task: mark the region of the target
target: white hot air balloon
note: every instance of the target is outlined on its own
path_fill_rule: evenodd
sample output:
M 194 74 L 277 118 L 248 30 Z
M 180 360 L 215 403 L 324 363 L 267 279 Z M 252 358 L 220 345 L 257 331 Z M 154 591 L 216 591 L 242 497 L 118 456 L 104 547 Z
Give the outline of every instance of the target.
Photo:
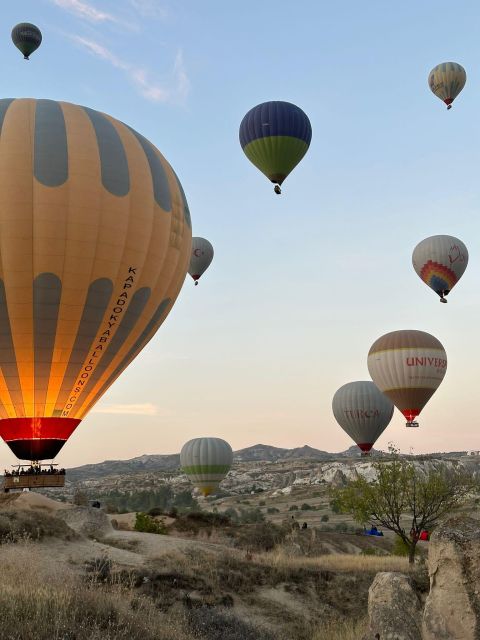
M 393 403 L 400 410 L 407 420 L 407 427 L 419 427 L 415 420 L 441 383 L 445 375 L 447 367 L 447 355 L 439 340 L 426 332 L 415 330 L 401 330 L 386 334 L 377 339 L 370 349 L 368 356 L 368 369 L 374 383 Z
M 356 381 L 345 384 L 337 390 L 332 401 L 332 407 L 335 418 L 344 431 L 351 437 L 361 450 L 363 455 L 368 455 L 374 444 L 389 424 L 393 415 L 394 407 L 391 401 L 370 381 Z
M 205 497 L 211 494 L 218 488 L 221 481 L 225 478 L 229 471 L 233 461 L 233 454 L 231 446 L 223 439 L 211 437 L 194 438 L 183 445 L 180 455 L 180 464 L 182 469 L 194 486 L 198 488 Z
M 206 239 L 199 237 L 192 237 L 192 250 L 190 263 L 188 272 L 195 282 L 196 286 L 199 279 L 213 261 L 214 251 L 212 244 Z
M 447 301 L 445 297 L 451 290 L 462 276 L 468 264 L 468 251 L 464 243 L 457 238 L 447 235 L 435 235 L 422 240 L 414 249 L 412 257 L 413 266 L 418 276 L 432 289 L 440 296 L 440 301 L 446 303 Z

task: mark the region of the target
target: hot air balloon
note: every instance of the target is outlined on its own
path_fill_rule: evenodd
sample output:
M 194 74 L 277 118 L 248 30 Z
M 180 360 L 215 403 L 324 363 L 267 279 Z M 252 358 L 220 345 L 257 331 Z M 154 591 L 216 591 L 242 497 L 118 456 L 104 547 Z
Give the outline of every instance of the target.
M 196 286 L 199 279 L 209 266 L 213 260 L 214 252 L 213 247 L 209 241 L 200 237 L 192 237 L 192 247 L 190 263 L 188 272 L 195 282 Z
M 339 388 L 332 399 L 332 408 L 335 418 L 344 431 L 351 437 L 361 450 L 363 455 L 368 455 L 373 446 L 390 422 L 393 415 L 394 407 L 388 398 L 370 381 L 354 381 L 346 384 Z
M 172 168 L 149 140 L 116 119 L 86 107 L 43 99 L 2 99 L 0 107 L 0 435 L 18 458 L 33 460 L 51 459 L 56 455 L 82 419 L 153 336 L 173 306 L 187 272 L 191 248 L 191 220 L 183 190 Z
M 447 109 L 451 109 L 453 102 L 465 86 L 466 80 L 466 74 L 465 70 L 460 64 L 453 62 L 445 62 L 438 65 L 431 70 L 428 79 L 428 83 L 431 90 L 434 94 L 447 105 Z
M 24 59 L 29 60 L 29 56 L 38 49 L 42 41 L 42 35 L 40 29 L 36 26 L 30 23 L 19 23 L 12 29 L 11 36 L 13 43 L 20 51 L 24 55 Z
M 211 437 L 201 437 L 190 440 L 183 445 L 180 455 L 180 464 L 183 471 L 192 483 L 196 487 L 201 491 L 204 496 L 212 494 L 218 487 L 221 481 L 225 478 L 229 471 L 233 461 L 233 454 L 231 446 L 223 439 Z
M 427 403 L 442 381 L 445 375 L 447 367 L 447 356 L 441 343 L 433 336 L 425 332 L 416 330 L 401 330 L 386 334 L 375 341 L 368 354 L 368 369 L 374 383 L 393 403 L 400 410 L 407 420 L 406 427 L 419 427 L 415 419 Z
M 426 238 L 415 247 L 412 257 L 413 266 L 418 276 L 432 289 L 440 296 L 440 302 L 447 303 L 445 297 L 451 290 L 462 276 L 468 264 L 468 251 L 465 245 L 458 239 L 452 236 L 444 235 L 437 235 Z
M 272 182 L 276 184 L 274 190 L 277 194 L 281 193 L 280 186 L 289 174 L 305 155 L 309 147 L 312 135 L 312 130 L 310 122 L 306 114 L 297 106 L 288 102 L 278 101 L 273 101 L 260 104 L 250 110 L 244 117 L 240 125 L 239 137 L 242 148 L 248 159 Z

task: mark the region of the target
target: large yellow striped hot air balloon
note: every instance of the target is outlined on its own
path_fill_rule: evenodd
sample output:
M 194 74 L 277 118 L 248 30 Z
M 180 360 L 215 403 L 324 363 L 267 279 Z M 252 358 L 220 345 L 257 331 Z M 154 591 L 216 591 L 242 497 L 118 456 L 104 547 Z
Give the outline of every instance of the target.
M 85 415 L 157 331 L 173 305 L 186 275 L 191 251 L 191 222 L 185 195 L 173 170 L 157 149 L 139 133 L 111 117 L 85 107 L 50 100 L 5 99 L 0 102 L 0 434 L 18 458 L 36 460 L 53 458 Z

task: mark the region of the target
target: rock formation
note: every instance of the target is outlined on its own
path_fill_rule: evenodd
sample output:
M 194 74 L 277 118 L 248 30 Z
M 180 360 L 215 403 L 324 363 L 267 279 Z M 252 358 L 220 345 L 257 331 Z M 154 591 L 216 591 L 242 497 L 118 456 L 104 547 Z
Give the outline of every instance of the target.
M 480 521 L 467 516 L 456 516 L 450 518 L 437 528 L 432 536 L 429 547 L 428 565 L 430 580 L 430 591 L 425 606 L 423 621 L 423 640 L 480 640 Z
M 411 585 L 408 577 L 404 574 L 392 572 L 383 572 L 377 574 L 369 590 L 368 606 L 369 622 L 369 630 L 364 640 L 378 639 L 383 640 L 421 640 L 421 606 L 418 598 Z

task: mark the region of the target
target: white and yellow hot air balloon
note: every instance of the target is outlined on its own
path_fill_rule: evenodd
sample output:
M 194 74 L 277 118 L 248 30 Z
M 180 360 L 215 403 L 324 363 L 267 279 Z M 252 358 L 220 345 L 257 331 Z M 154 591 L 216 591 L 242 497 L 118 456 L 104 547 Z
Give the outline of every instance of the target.
M 355 381 L 346 384 L 339 388 L 332 399 L 332 408 L 335 418 L 344 431 L 353 439 L 364 455 L 368 455 L 374 444 L 389 424 L 393 415 L 394 407 L 391 401 L 376 386 L 372 381 Z
M 447 355 L 439 340 L 426 332 L 415 330 L 401 330 L 385 334 L 375 341 L 368 354 L 368 369 L 374 383 L 393 403 L 407 419 L 407 427 L 419 427 L 415 420 L 441 383 L 445 375 L 447 367 Z
M 447 303 L 445 296 L 449 294 L 451 290 L 462 276 L 468 264 L 468 251 L 464 243 L 457 238 L 447 235 L 436 235 L 424 239 L 415 247 L 412 257 L 413 266 L 418 276 L 432 289 L 440 296 L 440 302 Z
M 451 109 L 453 102 L 465 86 L 466 80 L 466 74 L 465 70 L 460 64 L 453 62 L 445 62 L 438 65 L 431 70 L 429 74 L 428 81 L 429 86 L 434 95 L 444 102 L 447 106 L 447 109 Z
M 191 257 L 188 272 L 193 279 L 196 286 L 199 279 L 212 262 L 214 255 L 214 250 L 212 244 L 204 238 L 200 237 L 192 237 L 192 244 Z
M 180 455 L 180 464 L 183 471 L 187 476 L 193 485 L 199 489 L 205 497 L 215 492 L 221 481 L 225 478 L 229 471 L 233 461 L 233 454 L 231 446 L 223 439 L 212 437 L 201 437 L 190 440 L 183 445 Z

